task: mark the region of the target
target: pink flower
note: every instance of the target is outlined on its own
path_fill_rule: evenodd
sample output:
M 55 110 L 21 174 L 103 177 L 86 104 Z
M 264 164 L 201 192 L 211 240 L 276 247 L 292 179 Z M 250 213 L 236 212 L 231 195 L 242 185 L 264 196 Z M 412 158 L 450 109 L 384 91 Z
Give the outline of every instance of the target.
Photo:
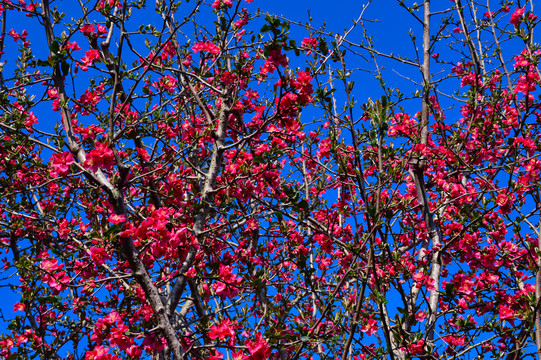
M 91 24 L 84 24 L 80 29 L 80 31 L 85 35 L 83 36 L 89 37 L 95 30 L 94 26 Z
M 97 5 L 97 9 L 101 10 L 101 11 L 105 10 L 109 10 L 115 7 L 122 8 L 122 2 L 119 0 L 100 0 L 98 4 Z
M 111 359 L 108 348 L 106 348 L 102 346 L 95 346 L 94 350 L 86 352 L 85 360 L 107 360 Z
M 99 37 L 103 37 L 101 35 L 107 34 L 107 32 L 108 32 L 106 27 L 102 25 L 98 24 L 97 27 L 97 33 L 101 36 Z
M 240 15 L 242 19 L 235 21 L 234 25 L 236 28 L 240 28 L 248 23 L 249 19 L 248 13 L 246 12 L 245 12 Z
M 50 87 L 47 91 L 48 96 L 52 99 L 57 99 L 58 97 L 58 92 L 56 88 L 54 88 Z
M 423 280 L 425 276 L 424 274 L 420 272 L 416 272 L 412 277 L 415 281 L 419 282 L 423 281 Z
M 35 116 L 33 112 L 32 112 L 25 114 L 26 116 L 25 123 L 25 127 L 30 131 L 34 131 L 31 129 L 34 124 L 38 123 L 37 117 Z
M 102 248 L 95 247 L 91 247 L 88 251 L 89 254 L 93 262 L 99 265 L 106 263 L 104 262 L 111 259 L 111 255 L 107 254 L 107 253 L 106 249 Z
M 304 47 L 314 48 L 317 47 L 318 43 L 318 41 L 316 38 L 312 37 L 309 37 L 302 40 L 301 45 Z
M 458 62 L 455 66 L 452 67 L 452 72 L 457 74 L 458 75 L 463 75 L 464 73 L 464 64 L 462 62 Z
M 191 62 L 192 58 L 190 53 L 186 58 L 186 59 L 182 61 L 182 63 L 185 67 L 189 67 L 191 66 Z
M 235 335 L 235 333 L 233 329 L 234 328 L 234 324 L 232 323 L 230 319 L 225 319 L 218 325 L 212 325 L 209 332 L 209 337 L 212 339 L 220 338 L 219 339 L 223 340 L 227 337 L 231 337 Z
M 424 320 L 426 317 L 426 313 L 424 313 L 421 309 L 420 311 L 416 313 L 415 318 L 416 320 L 420 322 Z
M 312 37 L 308 37 L 310 38 L 306 38 L 301 42 L 301 46 L 310 49 L 307 51 L 307 55 L 308 55 L 313 51 L 311 50 L 318 47 L 319 42 L 316 38 Z
M 69 224 L 67 220 L 65 219 L 61 219 L 63 220 L 60 220 L 57 232 L 58 232 L 59 238 L 63 239 L 67 239 L 70 232 Z
M 514 326 L 515 311 L 504 305 L 500 307 L 499 312 L 499 316 L 501 320 L 506 320 L 508 321 Z
M 195 277 L 197 273 L 194 267 L 192 267 L 186 272 L 186 276 L 189 278 L 193 278 Z
M 418 355 L 423 353 L 424 351 L 424 342 L 422 339 L 418 341 L 418 342 L 410 344 L 408 347 L 409 352 L 414 355 Z
M 132 345 L 126 350 L 126 353 L 130 356 L 135 359 L 137 359 L 141 357 L 142 351 L 136 344 Z
M 515 201 L 515 195 L 513 194 L 509 194 L 501 192 L 502 193 L 499 193 L 496 199 L 496 203 L 500 206 L 499 212 L 502 214 L 505 214 L 510 212 L 514 201 Z
M 297 78 L 292 83 L 299 92 L 299 101 L 302 103 L 308 103 L 312 101 L 311 95 L 313 91 L 312 83 L 311 83 L 313 79 L 309 73 L 304 71 L 299 71 Z
M 212 285 L 215 290 L 217 295 L 226 297 L 231 298 L 236 296 L 239 292 L 238 285 L 242 284 L 242 278 L 237 276 L 232 273 L 232 266 L 225 266 L 221 263 L 219 268 L 220 274 L 220 279 L 223 280 Z
M 82 66 L 80 66 L 83 71 L 87 71 L 89 66 L 93 65 L 93 62 L 98 59 L 99 59 L 100 55 L 98 50 L 87 50 L 89 51 L 85 51 L 85 55 L 81 60 Z
M 60 108 L 60 103 L 58 99 L 55 99 L 52 104 L 52 107 L 53 111 L 60 111 L 61 107 Z
M 14 306 L 13 312 L 20 311 L 24 311 L 25 309 L 25 305 L 21 303 L 17 302 Z
M 281 49 L 275 49 L 273 50 L 269 50 L 269 55 L 265 62 L 265 63 L 261 70 L 262 75 L 266 75 L 268 73 L 273 73 L 275 69 L 279 67 L 279 66 L 286 67 L 288 66 L 288 59 L 286 55 L 281 53 Z
M 108 146 L 108 144 L 104 143 L 96 142 L 95 149 L 90 151 L 84 164 L 85 166 L 95 172 L 100 168 L 104 168 L 109 170 L 113 167 L 114 163 L 114 155 L 112 150 Z
M 65 46 L 65 48 L 69 50 L 70 51 L 74 51 L 81 50 L 77 42 L 67 42 Z
M 11 349 L 15 347 L 15 343 L 13 339 L 8 337 L 4 338 L 6 339 L 0 340 L 0 349 L 0 356 L 8 357 L 11 353 Z
M 19 33 L 18 33 L 13 29 L 12 28 L 9 32 L 9 35 L 12 36 L 14 41 L 16 42 L 18 41 L 20 37 Z
M 122 223 L 126 221 L 126 217 L 124 215 L 120 215 L 114 214 L 110 216 L 108 220 L 114 224 L 118 224 Z
M 61 154 L 56 153 L 52 155 L 51 160 L 54 172 L 60 176 L 65 176 L 69 174 L 69 169 L 70 165 L 74 163 L 71 153 L 68 151 L 66 151 Z
M 526 9 L 521 8 L 517 8 L 511 16 L 511 18 L 510 23 L 514 25 L 516 29 L 518 27 L 519 27 L 522 21 L 521 18 L 525 10 Z
M 67 284 L 69 283 L 70 279 L 63 270 L 64 264 L 58 264 L 58 259 L 48 260 L 50 259 L 46 259 L 41 262 L 40 268 L 46 273 L 42 280 L 46 283 L 57 293 L 67 288 Z
M 361 331 L 365 333 L 366 333 L 367 336 L 370 336 L 377 332 L 378 329 L 377 322 L 375 319 L 371 318 L 361 327 Z
M 225 5 L 231 8 L 232 6 L 233 5 L 231 0 L 215 0 L 212 5 L 213 8 L 218 10 L 220 8 Z
M 197 43 L 192 46 L 192 50 L 196 53 L 200 51 L 203 52 L 208 52 L 212 54 L 216 55 L 220 54 L 220 48 L 216 45 L 208 41 L 202 41 Z
M 465 337 L 463 336 L 455 336 L 451 335 L 443 338 L 443 340 L 451 345 L 458 346 L 464 345 L 465 343 Z
M 268 344 L 262 336 L 260 332 L 256 336 L 255 342 L 247 339 L 244 344 L 247 346 L 250 353 L 250 356 L 247 357 L 246 360 L 266 360 L 270 358 L 271 349 Z
M 172 93 L 176 90 L 177 84 L 177 80 L 173 77 L 168 74 L 161 78 L 159 84 L 157 83 L 153 84 L 156 88 L 160 89 L 164 89 L 169 92 Z
M 122 350 L 126 349 L 132 345 L 132 339 L 125 334 L 129 331 L 127 326 L 123 323 L 121 321 L 117 321 L 115 325 L 111 329 L 110 333 L 108 335 L 108 339 L 110 342 L 111 346 L 118 346 Z

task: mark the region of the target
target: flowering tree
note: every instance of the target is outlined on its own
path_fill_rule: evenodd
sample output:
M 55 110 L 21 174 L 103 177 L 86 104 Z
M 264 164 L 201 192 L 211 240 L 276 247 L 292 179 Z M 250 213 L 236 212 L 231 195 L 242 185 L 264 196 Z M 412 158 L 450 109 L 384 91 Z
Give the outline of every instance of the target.
M 329 359 L 494 358 L 517 359 L 541 355 L 541 233 L 539 68 L 541 53 L 534 41 L 533 1 L 505 1 L 501 4 L 453 1 L 432 9 L 428 0 L 419 5 L 399 0 L 394 5 L 423 30 L 419 41 L 412 32 L 413 54 L 384 53 L 373 41 L 364 11 L 341 35 L 300 22 L 249 11 L 252 1 L 132 1 L 105 0 L 84 2 L 2 1 L 0 7 L 2 22 L 0 53 L 7 60 L 0 75 L 0 138 L 1 240 L 5 275 L 2 291 L 19 297 L 9 324 L 0 338 L 0 356 L 9 359 L 244 359 Z M 370 70 L 376 77 L 373 99 L 358 99 L 359 70 Z M 406 70 L 412 82 L 406 90 L 388 85 L 389 67 Z

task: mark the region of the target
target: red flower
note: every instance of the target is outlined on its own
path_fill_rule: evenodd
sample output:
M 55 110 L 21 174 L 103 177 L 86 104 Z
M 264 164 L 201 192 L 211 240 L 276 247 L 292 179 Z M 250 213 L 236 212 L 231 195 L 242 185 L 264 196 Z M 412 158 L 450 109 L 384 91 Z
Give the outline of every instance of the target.
M 94 350 L 86 352 L 85 360 L 107 360 L 118 359 L 117 357 L 112 355 L 109 353 L 109 349 L 102 346 L 95 346 Z
M 18 33 L 13 29 L 12 28 L 9 32 L 9 35 L 13 37 L 13 39 L 15 42 L 19 40 L 20 36 L 19 33 Z
M 197 43 L 192 46 L 192 50 L 196 53 L 200 51 L 204 51 L 216 55 L 220 54 L 220 48 L 216 45 L 208 41 L 202 41 Z
M 424 342 L 423 340 L 419 340 L 419 341 L 408 346 L 408 349 L 411 354 L 416 355 L 422 354 L 424 351 Z
M 60 220 L 57 232 L 58 232 L 60 238 L 63 239 L 67 239 L 68 236 L 70 232 L 69 224 L 67 220 L 65 219 L 61 219 L 63 220 Z
M 230 319 L 225 319 L 218 325 L 212 325 L 209 332 L 209 337 L 212 339 L 218 338 L 222 340 L 223 340 L 227 337 L 231 337 L 235 335 L 235 333 L 233 329 L 234 328 L 233 324 Z
M 302 40 L 301 45 L 304 47 L 313 48 L 317 47 L 318 43 L 319 43 L 317 39 L 313 37 L 309 37 Z
M 270 358 L 271 349 L 266 341 L 262 337 L 261 333 L 257 333 L 255 341 L 247 340 L 246 339 L 245 344 L 250 352 L 250 356 L 247 357 L 247 360 L 266 360 Z
M 81 60 L 82 66 L 80 66 L 83 71 L 84 71 L 88 70 L 88 66 L 91 66 L 95 60 L 99 59 L 100 55 L 98 50 L 87 50 L 89 51 L 85 51 L 85 55 Z
M 100 34 L 100 37 L 104 37 L 103 35 L 108 33 L 106 32 L 108 32 L 106 27 L 102 25 L 98 24 L 97 27 L 97 32 L 99 36 Z
M 377 321 L 374 319 L 370 318 L 361 328 L 361 331 L 367 334 L 367 336 L 370 336 L 377 332 L 378 327 L 377 325 Z
M 51 160 L 54 172 L 60 176 L 65 176 L 69 174 L 69 166 L 74 163 L 71 153 L 68 151 L 66 151 L 61 154 L 56 153 L 52 155 L 52 159 Z
M 81 50 L 77 42 L 70 42 L 68 41 L 64 47 L 70 51 L 74 51 Z
M 279 67 L 279 66 L 286 67 L 288 66 L 288 59 L 286 55 L 281 53 L 281 49 L 275 49 L 269 51 L 269 55 L 265 62 L 265 63 L 261 70 L 262 75 L 266 75 L 268 73 L 273 73 L 275 69 Z
M 510 23 L 514 25 L 515 27 L 516 28 L 520 26 L 521 22 L 522 22 L 521 17 L 525 10 L 526 9 L 521 8 L 517 8 L 511 16 L 511 18 Z
M 125 215 L 120 215 L 114 214 L 110 216 L 108 220 L 113 223 L 115 224 L 119 224 L 125 222 L 126 220 L 126 219 Z
M 47 283 L 57 293 L 67 288 L 67 284 L 69 283 L 70 279 L 66 274 L 66 272 L 62 270 L 64 266 L 63 264 L 58 264 L 58 259 L 46 259 L 41 262 L 40 268 L 47 274 L 43 277 L 43 281 Z
M 236 296 L 239 292 L 238 286 L 242 283 L 242 278 L 237 276 L 232 273 L 232 266 L 225 266 L 221 263 L 219 268 L 221 281 L 220 281 L 212 285 L 215 290 L 217 295 L 226 297 L 231 298 Z M 237 286 L 230 286 L 233 285 L 237 285 Z
M 94 26 L 91 24 L 84 24 L 80 29 L 81 32 L 87 37 L 89 37 L 95 30 Z
M 306 38 L 301 42 L 301 46 L 306 48 L 308 49 L 307 54 L 308 56 L 312 51 L 312 49 L 316 49 L 319 43 L 319 42 L 316 38 L 312 37 L 308 37 L 310 38 Z
M 113 167 L 114 163 L 114 157 L 113 152 L 108 146 L 108 144 L 104 143 L 96 142 L 95 149 L 90 151 L 84 164 L 85 166 L 95 172 L 100 168 L 104 168 L 109 170 Z
M 82 67 L 81 65 L 81 70 L 86 71 L 87 71 L 89 66 L 93 66 L 91 65 L 94 64 L 94 61 L 99 59 L 100 57 L 100 52 L 97 50 L 87 50 L 86 52 L 85 50 L 85 54 L 86 55 L 81 58 Z
M 501 320 L 506 320 L 508 321 L 514 326 L 515 311 L 504 305 L 505 306 L 501 306 L 499 310 L 499 316 Z
M 108 340 L 110 341 L 111 346 L 118 346 L 121 350 L 125 350 L 131 346 L 132 342 L 131 338 L 126 335 L 129 331 L 129 328 L 121 321 L 117 321 L 114 327 L 112 327 L 110 332 L 108 336 Z
M 93 262 L 99 265 L 103 264 L 106 261 L 111 259 L 111 255 L 107 254 L 107 253 L 106 249 L 102 248 L 95 247 L 91 247 L 88 251 L 89 255 L 90 255 Z
M 231 0 L 215 0 L 212 5 L 213 8 L 218 9 L 225 5 L 231 8 L 232 6 L 233 5 Z
M 52 87 L 47 90 L 47 92 L 48 96 L 52 99 L 57 99 L 58 97 L 58 92 L 56 88 L 52 88 Z
M 501 192 L 503 193 L 499 193 L 496 199 L 496 203 L 500 206 L 499 212 L 502 214 L 510 213 L 512 205 L 516 198 L 514 194 L 509 194 L 505 193 Z

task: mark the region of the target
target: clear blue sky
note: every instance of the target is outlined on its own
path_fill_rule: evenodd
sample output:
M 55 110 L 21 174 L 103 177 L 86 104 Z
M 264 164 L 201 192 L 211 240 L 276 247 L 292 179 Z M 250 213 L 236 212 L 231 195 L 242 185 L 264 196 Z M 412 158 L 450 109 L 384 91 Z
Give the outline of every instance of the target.
M 301 0 L 256 0 L 251 4 L 244 4 L 252 11 L 259 7 L 262 11 L 282 15 L 291 20 L 308 21 L 308 9 L 313 19 L 313 26 L 318 29 L 325 21 L 327 30 L 333 33 L 343 33 L 345 29 L 349 29 L 356 18 L 361 14 L 363 1 L 349 1 L 337 0 L 329 2 Z M 379 23 L 367 23 L 369 33 L 374 36 L 374 41 L 382 51 L 400 53 L 406 56 L 412 56 L 414 52 L 407 32 L 412 28 L 416 33 L 421 34 L 421 26 L 413 20 L 407 12 L 399 7 L 395 1 L 387 0 L 378 0 L 365 11 L 365 18 L 372 20 L 378 19 Z M 7 30 L 13 28 L 21 32 L 20 20 L 34 25 L 26 28 L 36 56 L 40 58 L 46 58 L 47 48 L 41 45 L 46 43 L 45 34 L 42 28 L 36 22 L 24 17 L 10 13 L 7 22 Z M 356 96 L 359 102 L 365 102 L 369 96 L 378 97 L 378 89 L 371 74 L 361 73 L 361 80 L 367 86 L 356 86 Z M 3 287 L 0 291 L 2 298 L 0 309 L 7 319 L 11 319 L 14 314 L 12 312 L 14 303 L 19 300 L 10 289 Z M 15 64 L 15 57 L 19 54 L 10 36 L 5 38 L 6 52 L 2 59 L 8 61 L 4 77 L 10 77 Z M 291 33 L 298 43 L 307 35 L 306 31 L 299 27 L 292 26 Z M 360 28 L 347 38 L 352 41 L 360 42 L 363 40 Z M 405 68 L 406 75 L 414 77 L 419 81 L 420 73 L 416 68 Z M 48 121 L 56 121 L 56 114 L 52 118 L 46 114 L 37 114 L 41 125 Z M 412 85 L 396 76 L 396 81 L 406 88 Z M 66 11 L 66 5 L 69 1 L 55 3 L 62 11 Z M 73 1 L 74 13 L 67 16 L 76 16 L 80 11 L 77 4 Z M 0 333 L 5 332 L 7 323 L 0 321 Z M 80 73 L 78 82 L 86 82 L 84 74 Z M 153 1 L 149 1 L 148 11 L 153 13 Z M 16 274 L 11 281 L 16 281 Z M 46 129 L 51 124 L 45 124 Z
M 308 18 L 308 9 L 313 19 L 313 27 L 318 28 L 326 21 L 328 31 L 335 33 L 343 33 L 344 29 L 349 29 L 362 10 L 362 4 L 366 1 L 343 1 L 339 0 L 329 1 L 287 0 L 255 0 L 254 4 L 245 4 L 252 10 L 258 7 L 262 10 L 271 13 L 282 15 L 291 20 L 299 20 L 305 22 Z M 410 57 L 415 57 L 415 50 L 408 33 L 411 29 L 420 41 L 421 35 L 421 24 L 415 21 L 412 16 L 398 6 L 397 1 L 391 0 L 376 0 L 365 13 L 365 20 L 380 20 L 376 23 L 366 23 L 369 34 L 374 36 L 374 43 L 379 51 Z M 406 92 L 414 89 L 411 83 L 395 73 L 390 68 L 399 71 L 401 75 L 420 81 L 421 77 L 418 69 L 401 65 L 395 62 L 382 61 L 381 65 L 388 67 L 386 80 L 390 85 L 402 88 Z M 380 93 L 372 74 L 360 72 L 356 81 L 355 96 L 360 103 L 366 102 L 368 97 L 377 98 Z M 0 307 L 5 317 L 9 319 L 13 316 L 12 311 L 14 303 L 18 300 L 8 288 L 0 288 L 2 299 Z M 45 35 L 42 29 L 36 27 L 33 33 L 29 28 L 30 38 L 33 45 L 45 51 L 45 47 L 38 44 L 45 44 Z M 291 34 L 299 43 L 307 33 L 301 28 L 292 26 Z M 350 41 L 363 42 L 363 36 L 360 28 L 348 37 Z M 9 68 L 14 65 L 14 56 L 11 56 L 8 50 L 1 60 L 9 60 L 6 73 L 9 74 Z M 451 6 L 449 1 L 434 2 L 434 10 L 442 10 L 437 6 Z M 18 28 L 13 19 L 8 18 L 7 29 Z M 5 332 L 7 324 L 0 321 L 0 333 Z M 12 38 L 6 37 L 6 45 L 13 46 Z M 449 50 L 435 48 L 435 51 L 443 54 Z M 369 69 L 370 65 L 359 60 L 359 66 L 365 66 Z M 439 25 L 437 16 L 433 28 L 437 29 Z M 148 11 L 152 11 L 153 1 L 149 1 L 149 7 Z M 420 109 L 415 109 L 415 102 L 412 102 L 412 113 Z M 79 76 L 84 79 L 84 75 Z

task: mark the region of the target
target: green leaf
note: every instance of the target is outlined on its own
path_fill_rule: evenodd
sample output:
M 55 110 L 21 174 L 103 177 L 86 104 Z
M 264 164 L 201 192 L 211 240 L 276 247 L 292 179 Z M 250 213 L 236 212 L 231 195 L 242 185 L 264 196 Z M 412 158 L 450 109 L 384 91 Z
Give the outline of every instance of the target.
M 120 231 L 120 227 L 118 225 L 114 224 L 115 225 L 110 226 L 104 234 L 104 237 L 108 237 L 119 232 Z
M 265 25 L 264 24 L 260 30 L 261 33 L 265 33 L 270 31 L 271 29 L 270 25 L 266 24 Z
M 50 45 L 49 47 L 50 51 L 54 54 L 58 54 L 60 47 L 58 41 L 54 40 Z
M 329 51 L 328 46 L 325 40 L 324 39 L 320 39 L 318 46 L 319 51 L 324 55 L 328 55 Z
M 50 63 L 46 60 L 37 60 L 37 65 L 40 66 L 46 67 L 50 66 Z
M 266 163 L 266 161 L 263 157 L 259 156 L 257 156 L 253 158 L 253 162 L 257 164 L 258 163 Z
M 66 76 L 68 74 L 69 70 L 69 65 L 66 61 L 62 61 L 61 65 L 61 69 L 64 76 Z
M 298 208 L 303 210 L 303 212 L 307 212 L 309 206 L 308 202 L 304 199 L 298 203 L 297 206 Z

